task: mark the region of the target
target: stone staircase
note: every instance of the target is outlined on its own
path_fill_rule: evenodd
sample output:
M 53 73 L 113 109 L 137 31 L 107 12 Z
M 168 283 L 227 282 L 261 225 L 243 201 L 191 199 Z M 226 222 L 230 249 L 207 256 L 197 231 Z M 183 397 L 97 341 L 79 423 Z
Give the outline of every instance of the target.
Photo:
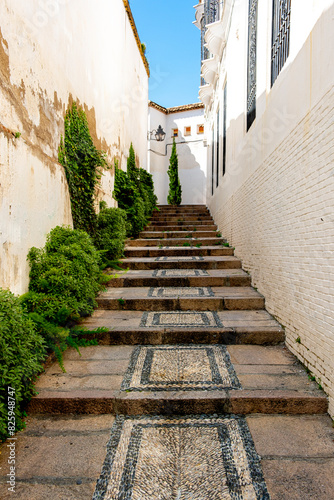
M 326 500 L 332 497 L 334 485 L 334 439 L 331 419 L 326 415 L 327 399 L 296 359 L 284 346 L 284 330 L 265 309 L 265 300 L 251 285 L 251 280 L 227 242 L 220 236 L 207 208 L 203 206 L 162 207 L 137 239 L 128 242 L 122 271 L 110 277 L 107 289 L 98 297 L 99 309 L 84 323 L 88 328 L 107 327 L 107 332 L 98 336 L 99 344 L 81 350 L 81 357 L 71 348 L 64 355 L 65 374 L 56 363 L 49 367 L 36 384 L 38 394 L 30 403 L 27 428 L 17 439 L 17 499 L 84 500 L 219 500 L 223 499 L 261 500 Z M 10 449 L 4 444 L 0 451 L 0 495 L 4 500 L 12 497 L 6 486 Z
M 310 381 L 304 369 L 283 345 L 284 331 L 274 318 L 265 310 L 265 300 L 251 285 L 251 278 L 242 268 L 240 260 L 234 256 L 234 251 L 220 235 L 206 206 L 185 206 L 177 207 L 161 206 L 138 239 L 128 241 L 122 266 L 127 271 L 111 279 L 105 292 L 98 297 L 99 310 L 84 323 L 88 328 L 107 327 L 108 332 L 99 336 L 99 350 L 85 349 L 82 354 L 85 359 L 67 358 L 67 374 L 62 374 L 57 366 L 53 366 L 38 384 L 39 395 L 31 401 L 30 412 L 72 413 L 109 413 L 129 415 L 144 414 L 179 415 L 209 413 L 238 414 L 264 413 L 269 414 L 313 414 L 326 413 L 327 399 L 314 382 Z

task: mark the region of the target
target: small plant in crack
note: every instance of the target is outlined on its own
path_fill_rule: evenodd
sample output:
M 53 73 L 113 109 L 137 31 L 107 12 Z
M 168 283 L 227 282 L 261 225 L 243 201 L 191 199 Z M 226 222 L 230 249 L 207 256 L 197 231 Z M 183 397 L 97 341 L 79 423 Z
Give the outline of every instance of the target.
M 122 306 L 126 305 L 125 304 L 125 301 L 122 297 L 118 299 L 118 303 Z
M 189 247 L 192 245 L 188 242 L 184 242 L 183 245 L 185 247 Z
M 222 234 L 219 230 L 216 234 L 216 237 L 220 237 L 218 238 L 222 237 Z
M 301 340 L 300 336 L 298 336 L 295 341 L 297 342 L 295 343 L 301 344 Z

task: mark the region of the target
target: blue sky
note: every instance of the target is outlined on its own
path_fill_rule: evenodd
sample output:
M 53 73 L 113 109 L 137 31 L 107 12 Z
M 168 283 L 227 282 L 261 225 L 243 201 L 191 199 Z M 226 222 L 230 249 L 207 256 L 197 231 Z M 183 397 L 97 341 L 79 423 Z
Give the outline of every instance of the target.
M 150 65 L 151 74 L 149 99 L 165 107 L 170 107 L 198 102 L 198 91 L 200 83 L 200 31 L 192 23 L 195 19 L 195 11 L 193 7 L 197 2 L 193 0 L 130 0 L 130 4 L 141 41 L 145 43 L 147 48 L 146 54 Z

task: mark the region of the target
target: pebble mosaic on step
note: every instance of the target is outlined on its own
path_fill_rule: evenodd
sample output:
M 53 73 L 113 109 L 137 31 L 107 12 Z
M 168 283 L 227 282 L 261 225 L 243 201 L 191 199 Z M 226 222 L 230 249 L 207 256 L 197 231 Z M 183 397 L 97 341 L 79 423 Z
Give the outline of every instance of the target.
M 144 312 L 140 323 L 140 327 L 152 327 L 156 326 L 163 327 L 218 327 L 222 329 L 223 325 L 219 318 L 218 314 L 215 312 L 189 311 L 157 312 L 148 312 Z
M 240 389 L 241 385 L 234 370 L 229 354 L 225 346 L 217 345 L 200 345 L 186 346 L 139 346 L 134 349 L 129 366 L 122 383 L 121 390 L 126 391 L 154 391 L 217 390 Z
M 166 298 L 175 297 L 189 298 L 200 297 L 214 297 L 215 295 L 211 288 L 212 287 L 151 287 L 148 293 L 148 297 L 162 297 Z
M 113 426 L 110 440 L 107 447 L 107 455 L 92 500 L 258 500 L 269 500 L 269 495 L 264 481 L 259 457 L 256 452 L 245 418 L 233 416 L 203 416 L 183 417 L 130 417 L 118 416 Z
M 195 270 L 177 269 L 167 269 L 165 270 L 157 270 L 153 271 L 152 276 L 155 277 L 194 277 L 209 276 L 209 273 L 205 270 L 201 270 L 193 269 Z

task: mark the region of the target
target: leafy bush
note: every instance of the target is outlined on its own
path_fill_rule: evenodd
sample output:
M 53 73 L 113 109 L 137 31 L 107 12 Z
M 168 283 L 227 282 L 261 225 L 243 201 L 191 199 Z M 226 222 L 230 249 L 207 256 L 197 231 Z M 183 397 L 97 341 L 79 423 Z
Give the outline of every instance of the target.
M 99 266 L 100 256 L 87 233 L 80 230 L 72 230 L 71 228 L 58 226 L 49 233 L 44 249 L 38 249 L 34 247 L 29 251 L 28 258 L 31 267 L 30 276 L 29 292 L 22 299 L 30 312 L 34 312 L 44 317 L 47 321 L 61 326 L 66 325 L 69 320 L 75 320 L 91 314 L 96 306 L 95 298 L 100 288 L 99 280 L 101 275 Z
M 137 168 L 135 160 L 135 152 L 131 143 L 127 165 L 127 173 L 115 167 L 115 185 L 113 195 L 118 202 L 119 207 L 125 210 L 127 214 L 129 224 L 128 236 L 137 236 L 139 232 L 143 229 L 156 206 L 157 199 L 154 193 L 154 188 L 152 175 L 147 172 L 143 169 Z
M 46 351 L 46 346 L 44 341 L 41 336 L 37 333 L 33 321 L 24 313 L 19 300 L 11 292 L 0 289 L 0 440 L 4 440 L 7 436 L 8 426 L 8 397 L 9 387 L 14 389 L 15 396 L 15 426 L 16 430 L 20 430 L 23 426 L 22 416 L 23 418 L 22 407 L 23 403 L 31 398 L 34 392 L 33 387 L 33 381 L 36 375 L 42 371 L 42 367 L 41 363 L 45 357 Z
M 101 252 L 103 260 L 107 260 L 111 261 L 116 260 L 123 256 L 127 229 L 127 215 L 125 211 L 119 208 L 103 208 L 100 212 L 97 219 L 97 232 L 94 241 L 96 246 Z
M 95 147 L 89 131 L 87 118 L 85 113 L 82 109 L 78 109 L 76 103 L 74 103 L 66 113 L 65 120 L 65 135 L 61 139 L 58 157 L 59 161 L 64 167 L 68 183 L 71 201 L 73 224 L 75 229 L 82 229 L 92 235 L 96 232 L 96 216 L 94 208 L 94 204 L 95 188 L 101 177 L 103 168 L 108 168 L 108 165 L 105 152 L 99 150 Z
M 169 168 L 167 172 L 169 176 L 169 191 L 167 199 L 169 205 L 180 205 L 182 197 L 182 190 L 179 178 L 178 171 L 178 159 L 176 147 L 175 139 L 173 139 L 173 145 L 170 159 L 170 163 Z

